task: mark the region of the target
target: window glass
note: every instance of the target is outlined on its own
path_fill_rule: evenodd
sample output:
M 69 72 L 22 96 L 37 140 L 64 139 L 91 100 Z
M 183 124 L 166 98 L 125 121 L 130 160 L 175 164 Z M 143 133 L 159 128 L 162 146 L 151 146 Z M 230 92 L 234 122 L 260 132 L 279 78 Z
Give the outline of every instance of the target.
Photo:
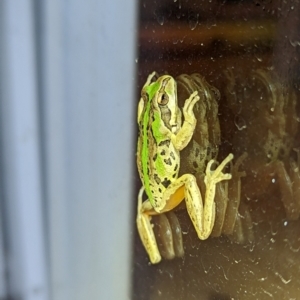
M 133 299 L 297 299 L 300 291 L 299 278 L 299 255 L 300 243 L 299 232 L 300 192 L 299 157 L 299 51 L 300 42 L 299 25 L 300 7 L 298 1 L 248 1 L 228 0 L 192 1 L 170 0 L 158 1 L 142 0 L 139 9 L 138 52 L 138 99 L 148 75 L 156 70 L 158 76 L 169 74 L 177 81 L 178 105 L 181 110 L 193 91 L 197 91 L 200 99 L 193 109 L 197 122 L 191 141 L 186 148 L 179 152 L 181 162 L 179 175 L 192 174 L 197 180 L 203 200 L 205 196 L 204 174 L 208 161 L 214 159 L 217 163 L 211 166 L 212 173 L 231 152 L 234 156 L 233 160 L 224 167 L 223 172 L 233 175 L 231 179 L 217 184 L 214 207 L 209 210 L 216 212 L 212 231 L 207 239 L 200 240 L 185 206 L 184 202 L 167 214 L 159 214 L 151 218 L 162 261 L 152 265 L 135 229 L 133 261 Z M 174 215 L 181 228 L 184 257 L 168 258 L 168 246 L 163 245 L 168 234 L 173 236 L 173 244 L 179 242 L 175 230 L 168 231 L 165 226 L 165 218 L 171 223 Z M 153 142 L 149 142 L 149 157 L 154 153 Z M 212 213 L 206 212 L 203 216 L 203 220 Z M 156 134 L 150 131 L 150 139 Z M 138 180 L 137 191 L 142 184 Z

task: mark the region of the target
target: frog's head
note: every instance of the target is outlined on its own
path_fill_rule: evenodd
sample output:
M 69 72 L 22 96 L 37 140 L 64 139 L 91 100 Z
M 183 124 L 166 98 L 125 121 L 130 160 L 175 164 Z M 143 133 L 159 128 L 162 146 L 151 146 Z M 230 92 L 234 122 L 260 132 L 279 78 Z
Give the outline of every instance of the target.
M 165 75 L 160 77 L 146 88 L 146 93 L 148 94 L 148 98 L 151 102 L 152 110 L 157 112 L 167 128 L 174 132 L 177 130 L 178 111 L 177 94 L 177 86 L 176 82 L 172 76 Z

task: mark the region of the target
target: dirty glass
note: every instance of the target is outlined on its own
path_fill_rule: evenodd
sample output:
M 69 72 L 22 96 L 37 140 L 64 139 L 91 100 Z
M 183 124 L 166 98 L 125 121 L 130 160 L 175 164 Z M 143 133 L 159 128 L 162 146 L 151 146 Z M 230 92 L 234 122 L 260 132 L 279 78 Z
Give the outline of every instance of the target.
M 218 161 L 210 167 L 212 171 L 231 153 L 235 156 L 222 171 L 233 175 L 231 179 L 217 184 L 215 200 L 215 222 L 211 233 L 205 241 L 199 239 L 184 204 L 180 205 L 170 213 L 156 216 L 151 219 L 162 260 L 156 264 L 151 264 L 134 225 L 133 276 L 132 299 L 298 299 L 300 294 L 299 258 L 300 240 L 299 230 L 300 194 L 299 161 L 299 86 L 300 7 L 299 1 L 220 0 L 198 1 L 169 0 L 159 1 L 141 0 L 139 4 L 138 49 L 138 77 L 137 102 L 146 79 L 151 72 L 156 71 L 158 76 L 169 74 L 177 80 L 178 106 L 182 109 L 185 101 L 193 91 L 198 91 L 200 99 L 194 107 L 195 116 L 198 122 L 191 141 L 186 148 L 180 152 L 181 164 L 180 174 L 192 174 L 196 177 L 203 197 L 205 193 L 204 179 L 205 167 L 210 159 Z M 175 254 L 168 253 L 168 247 L 163 244 L 169 231 L 163 227 L 162 217 L 170 221 L 174 216 L 180 227 L 184 254 L 174 250 Z M 205 165 L 195 171 L 200 161 L 189 159 L 194 141 L 201 145 L 199 149 L 203 152 Z M 141 185 L 138 174 L 136 174 L 136 196 Z M 179 237 L 172 231 L 175 248 Z

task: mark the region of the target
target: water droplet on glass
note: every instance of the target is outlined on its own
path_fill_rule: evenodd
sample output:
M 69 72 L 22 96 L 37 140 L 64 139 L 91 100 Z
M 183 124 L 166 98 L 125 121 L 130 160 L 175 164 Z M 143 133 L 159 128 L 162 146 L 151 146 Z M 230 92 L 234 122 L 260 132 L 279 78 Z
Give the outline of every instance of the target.
M 263 60 L 262 58 L 256 55 L 256 59 L 260 62 L 264 61 Z
M 187 56 L 187 58 L 186 59 L 189 65 L 192 65 L 193 57 L 191 56 Z
M 276 181 L 274 177 L 271 181 L 273 182 L 271 183 L 275 183 Z
M 246 122 L 245 121 L 240 115 L 236 115 L 234 119 L 234 122 L 238 130 L 240 130 L 240 131 L 247 128 Z
M 160 12 L 156 11 L 155 14 L 157 22 L 161 25 L 165 24 L 164 23 L 164 15 Z
M 253 252 L 255 247 L 255 246 L 254 242 L 253 244 L 250 244 L 249 252 Z
M 179 19 L 181 18 L 181 15 L 182 13 L 180 9 L 181 8 L 179 5 L 179 8 L 176 12 L 176 18 Z
M 198 23 L 199 14 L 190 14 L 188 18 L 189 22 L 189 26 L 191 30 L 193 30 L 197 27 Z
M 286 221 L 284 221 L 283 225 L 286 226 L 288 225 L 288 222 Z
M 300 46 L 300 41 L 294 40 L 296 41 L 289 40 L 290 43 L 293 47 Z
M 262 282 L 266 280 L 268 278 L 266 277 L 261 277 L 263 278 L 259 278 L 258 281 Z
M 138 63 L 138 58 L 137 59 L 136 57 L 135 62 Z

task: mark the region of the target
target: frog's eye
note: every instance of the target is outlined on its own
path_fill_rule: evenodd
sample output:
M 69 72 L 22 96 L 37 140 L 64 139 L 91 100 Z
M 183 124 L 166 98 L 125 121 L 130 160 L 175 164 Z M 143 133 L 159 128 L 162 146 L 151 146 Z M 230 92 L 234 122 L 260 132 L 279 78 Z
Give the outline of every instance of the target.
M 157 101 L 159 105 L 163 105 L 163 106 L 167 104 L 169 102 L 169 98 L 167 94 L 163 93 L 159 95 Z

